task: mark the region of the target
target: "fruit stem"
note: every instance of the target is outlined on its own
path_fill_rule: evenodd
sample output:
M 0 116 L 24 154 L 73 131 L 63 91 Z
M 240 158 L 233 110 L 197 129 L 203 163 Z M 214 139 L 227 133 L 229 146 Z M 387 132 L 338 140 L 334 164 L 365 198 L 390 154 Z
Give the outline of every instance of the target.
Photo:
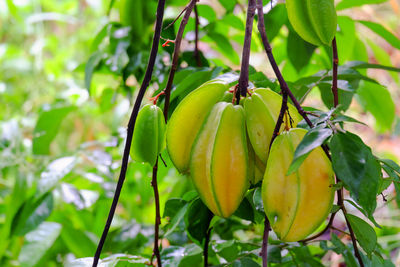
M 239 89 L 236 95 L 236 101 L 238 105 L 240 100 L 240 95 L 246 97 L 247 90 L 249 79 L 249 64 L 250 54 L 251 40 L 253 27 L 253 23 L 255 14 L 256 6 L 256 0 L 248 0 L 248 5 L 246 21 L 245 35 L 243 49 L 242 54 L 242 58 L 240 75 L 238 83 L 238 87 Z
M 206 233 L 204 245 L 203 251 L 204 263 L 204 267 L 207 267 L 208 265 L 208 251 L 209 243 L 211 235 L 212 227 L 210 227 L 207 231 Z
M 173 55 L 172 63 L 166 87 L 164 90 L 165 91 L 165 95 L 164 114 L 165 120 L 167 123 L 168 116 L 168 112 L 170 99 L 170 95 L 173 83 L 175 73 L 178 67 L 178 62 L 181 43 L 183 36 L 184 30 L 185 28 L 191 13 L 195 5 L 197 0 L 191 0 L 187 6 L 185 8 L 185 13 L 180 24 L 178 32 L 175 39 L 175 43 Z
M 113 218 L 122 188 L 126 175 L 128 164 L 130 148 L 131 148 L 132 138 L 136 120 L 141 104 L 143 97 L 151 80 L 159 45 L 165 6 L 165 0 L 159 0 L 157 8 L 156 23 L 150 55 L 145 75 L 136 99 L 129 121 L 127 131 L 127 136 L 122 160 L 121 169 L 115 192 L 106 223 L 95 253 L 92 266 L 96 267 L 100 258 L 100 255 L 113 219 Z
M 337 46 L 336 39 L 335 37 L 332 41 L 333 60 L 333 65 L 332 84 L 332 91 L 334 99 L 334 107 L 336 108 L 338 104 L 339 100 L 338 99 L 338 89 L 337 85 L 338 75 L 338 63 L 339 63 Z

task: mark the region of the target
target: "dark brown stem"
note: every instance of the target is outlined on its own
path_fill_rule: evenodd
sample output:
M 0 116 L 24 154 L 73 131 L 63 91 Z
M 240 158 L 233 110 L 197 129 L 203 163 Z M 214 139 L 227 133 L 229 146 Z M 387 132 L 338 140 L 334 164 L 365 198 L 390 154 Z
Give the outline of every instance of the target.
M 271 146 L 276 137 L 279 135 L 279 131 L 283 122 L 284 115 L 286 111 L 288 108 L 287 101 L 288 103 L 288 94 L 285 92 L 283 92 L 282 98 L 282 102 L 280 111 L 275 127 L 272 138 L 271 137 L 270 149 L 271 147 Z
M 199 36 L 199 16 L 198 12 L 197 5 L 194 6 L 195 22 L 195 41 L 194 56 L 198 67 L 201 67 L 202 65 L 200 58 L 199 50 L 198 46 Z
M 264 225 L 264 230 L 262 246 L 261 255 L 262 257 L 263 267 L 267 267 L 268 265 L 268 254 L 267 250 L 268 244 L 268 240 L 270 228 L 270 223 L 267 217 L 268 216 L 265 216 Z
M 153 168 L 152 179 L 151 184 L 153 188 L 155 200 L 155 216 L 156 214 L 154 229 L 154 245 L 153 252 L 157 259 L 157 266 L 160 267 L 162 266 L 160 253 L 159 248 L 159 225 L 161 224 L 160 207 L 157 179 L 158 161 L 158 157 Z
M 177 35 L 175 39 L 175 45 L 173 55 L 172 63 L 167 83 L 165 90 L 165 96 L 164 113 L 165 119 L 167 122 L 170 97 L 171 91 L 173 83 L 175 73 L 178 67 L 178 62 L 180 50 L 181 43 L 184 31 L 185 28 L 191 13 L 195 5 L 197 0 L 191 0 L 189 4 L 185 7 L 185 13 L 182 19 Z
M 334 107 L 337 107 L 339 101 L 338 98 L 338 89 L 337 85 L 338 77 L 338 63 L 339 63 L 337 46 L 336 42 L 336 38 L 334 38 L 332 42 L 333 58 L 333 65 L 332 84 L 332 92 L 334 99 Z
M 237 104 L 240 100 L 240 95 L 245 97 L 247 93 L 247 90 L 249 78 L 249 63 L 250 55 L 251 41 L 253 25 L 254 17 L 255 16 L 256 4 L 255 0 L 248 0 L 248 5 L 246 22 L 245 35 L 244 44 L 242 54 L 242 58 L 240 75 L 238 83 L 238 91 L 236 96 L 237 100 Z
M 151 79 L 159 44 L 165 5 L 165 0 L 158 0 L 155 32 L 153 37 L 152 46 L 146 72 L 137 97 L 128 123 L 126 143 L 125 144 L 120 173 L 115 192 L 112 203 L 104 229 L 95 253 L 92 266 L 95 267 L 98 263 L 102 249 L 106 239 L 118 202 L 121 191 L 125 178 L 128 165 L 129 156 L 132 140 L 133 133 L 138 112 L 143 98 Z
M 204 263 L 204 267 L 207 267 L 208 265 L 208 250 L 209 244 L 212 228 L 212 227 L 208 229 L 205 237 L 205 241 L 203 251 Z
M 306 243 L 317 238 L 321 236 L 328 230 L 332 227 L 332 224 L 334 220 L 336 213 L 337 212 L 333 213 L 332 214 L 328 223 L 326 227 L 320 232 L 310 237 L 300 241 L 298 242 L 305 243 Z

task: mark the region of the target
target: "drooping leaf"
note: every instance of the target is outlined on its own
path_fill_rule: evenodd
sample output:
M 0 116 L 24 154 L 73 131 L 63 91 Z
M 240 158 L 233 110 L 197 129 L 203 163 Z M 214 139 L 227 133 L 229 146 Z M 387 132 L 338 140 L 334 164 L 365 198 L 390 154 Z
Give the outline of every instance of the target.
M 57 134 L 60 128 L 61 123 L 68 113 L 74 110 L 76 108 L 71 106 L 56 108 L 45 111 L 41 113 L 36 124 L 34 131 L 33 144 L 32 148 L 34 154 L 39 155 L 45 155 L 49 154 L 50 145 L 53 140 Z
M 380 69 L 397 72 L 400 72 L 400 68 L 398 68 L 391 66 L 387 66 L 379 64 L 369 63 L 361 61 L 352 61 L 347 63 L 346 62 L 346 66 L 351 68 L 358 69 L 370 68 L 371 69 Z
M 302 140 L 296 148 L 292 162 L 288 170 L 286 175 L 290 175 L 294 172 L 296 172 L 311 151 L 316 148 L 322 145 L 328 137 L 329 138 L 332 134 L 332 130 L 329 128 L 320 127 L 316 127 L 307 132 Z
M 186 229 L 189 236 L 196 244 L 202 245 L 207 233 L 211 220 L 213 216 L 211 212 L 203 203 L 199 197 L 189 204 L 188 210 L 185 215 L 185 221 L 187 229 Z
M 303 68 L 307 66 L 312 56 L 314 51 L 317 47 L 303 40 L 294 30 L 290 30 L 289 32 L 287 44 L 287 54 L 288 58 L 298 73 L 303 69 Z
M 53 209 L 53 197 L 51 193 L 48 193 L 41 196 L 38 200 L 33 197 L 27 200 L 21 207 L 13 219 L 13 222 L 11 230 L 11 235 L 24 235 L 29 232 L 37 228 L 44 220 L 48 218 Z
M 86 233 L 78 229 L 73 228 L 70 224 L 66 223 L 63 226 L 61 233 L 61 237 L 66 246 L 70 252 L 74 253 L 75 256 L 79 258 L 91 255 L 96 249 L 96 244 L 90 239 Z
M 366 253 L 367 252 L 369 256 L 374 251 L 377 244 L 377 237 L 375 232 L 373 228 L 366 222 L 360 218 L 351 214 L 347 214 L 346 216 L 350 223 L 350 224 L 359 243 Z
M 341 10 L 358 6 L 366 5 L 371 4 L 378 4 L 386 2 L 388 0 L 365 0 L 361 1 L 357 0 L 344 0 L 337 4 L 336 8 L 337 10 Z
M 24 244 L 21 249 L 18 259 L 22 267 L 28 267 L 35 266 L 53 244 L 58 237 L 60 233 L 61 229 L 61 225 L 57 223 L 53 222 L 43 222 L 37 229 L 29 233 L 25 236 L 25 240 Z
M 391 96 L 388 90 L 384 87 L 378 84 L 371 83 L 366 81 L 361 81 L 360 86 L 357 91 L 357 98 L 358 102 L 362 105 L 365 110 L 370 112 L 375 118 L 378 131 L 383 132 L 389 131 L 392 127 L 395 119 L 395 105 Z
M 85 86 L 86 88 L 89 92 L 90 94 L 91 83 L 94 71 L 95 71 L 101 61 L 102 57 L 103 59 L 103 54 L 101 51 L 97 51 L 93 53 L 88 60 L 85 66 Z
M 397 37 L 395 35 L 380 24 L 370 21 L 357 20 L 359 21 L 356 21 L 367 27 L 380 36 L 384 39 L 390 44 L 397 49 L 400 49 L 400 39 Z
M 333 136 L 329 145 L 332 153 L 332 162 L 333 168 L 338 178 L 343 181 L 353 197 L 360 206 L 364 208 L 368 215 L 371 215 L 375 209 L 376 205 L 376 196 L 378 192 L 379 183 L 381 176 L 381 169 L 380 165 L 373 155 L 370 148 L 364 144 L 362 140 L 356 135 L 349 132 L 343 133 L 339 132 Z

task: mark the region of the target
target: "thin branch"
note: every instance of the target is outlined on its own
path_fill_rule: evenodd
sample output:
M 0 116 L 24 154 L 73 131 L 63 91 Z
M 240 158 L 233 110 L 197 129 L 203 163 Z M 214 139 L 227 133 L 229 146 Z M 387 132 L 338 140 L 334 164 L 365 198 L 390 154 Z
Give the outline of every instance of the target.
M 175 23 L 182 15 L 186 10 L 187 8 L 187 6 L 186 6 L 173 21 L 162 30 L 165 30 L 169 28 L 173 25 L 175 24 Z
M 175 40 L 175 45 L 173 55 L 172 63 L 167 83 L 165 90 L 165 96 L 164 113 L 165 119 L 167 122 L 170 97 L 174 76 L 176 71 L 178 67 L 178 62 L 181 43 L 183 36 L 184 30 L 185 28 L 191 13 L 197 1 L 198 0 L 191 0 L 189 4 L 187 5 L 185 9 L 185 13 L 182 20 Z
M 195 22 L 195 41 L 194 56 L 198 67 L 201 67 L 202 65 L 200 57 L 198 45 L 199 39 L 199 16 L 198 12 L 197 5 L 194 6 Z
M 334 99 L 334 107 L 337 107 L 339 101 L 338 98 L 338 89 L 337 85 L 338 77 L 338 63 L 339 63 L 337 46 L 336 42 L 336 38 L 334 38 L 332 42 L 333 58 L 333 65 L 332 84 L 332 91 Z
M 206 234 L 204 246 L 203 251 L 204 263 L 204 267 L 207 267 L 208 265 L 208 250 L 209 244 L 212 228 L 212 227 L 208 229 Z
M 332 224 L 334 220 L 335 216 L 337 212 L 334 213 L 333 212 L 328 223 L 326 227 L 320 232 L 310 237 L 303 240 L 299 241 L 300 243 L 304 243 L 304 244 L 321 236 L 328 230 L 331 228 L 332 228 Z
M 270 147 L 268 148 L 271 148 L 272 144 L 275 139 L 279 134 L 279 131 L 283 122 L 283 119 L 284 115 L 288 108 L 287 101 L 288 103 L 288 94 L 285 92 L 283 92 L 282 98 L 282 102 L 280 111 L 275 127 L 272 138 L 271 137 Z
M 151 184 L 153 188 L 155 200 L 155 215 L 154 236 L 154 242 L 153 255 L 155 255 L 157 259 L 157 266 L 160 267 L 162 266 L 160 253 L 159 248 L 159 225 L 161 224 L 160 207 L 159 195 L 158 188 L 157 179 L 158 161 L 158 157 L 153 168 L 152 179 Z M 152 255 L 151 264 L 152 262 L 153 257 Z
M 124 182 L 128 165 L 129 156 L 134 128 L 138 112 L 143 98 L 151 79 L 153 71 L 159 44 L 165 5 L 165 0 L 159 0 L 158 2 L 155 31 L 153 38 L 151 50 L 149 60 L 144 78 L 142 83 L 131 114 L 128 125 L 127 132 L 127 136 L 123 156 L 120 174 L 112 203 L 106 223 L 101 237 L 95 253 L 93 263 L 93 267 L 97 266 L 103 246 L 105 242 L 117 205 L 122 187 Z
M 237 100 L 238 104 L 240 100 L 240 95 L 245 97 L 247 93 L 247 90 L 249 78 L 249 63 L 250 55 L 251 41 L 253 25 L 254 17 L 255 16 L 256 4 L 255 0 L 248 0 L 248 5 L 246 22 L 245 35 L 244 44 L 242 54 L 242 58 L 240 75 L 238 83 L 238 91 L 236 96 Z
M 268 254 L 267 250 L 269 233 L 270 229 L 270 223 L 267 217 L 268 216 L 265 216 L 264 225 L 264 230 L 262 246 L 261 255 L 262 257 L 263 267 L 267 267 L 268 265 Z

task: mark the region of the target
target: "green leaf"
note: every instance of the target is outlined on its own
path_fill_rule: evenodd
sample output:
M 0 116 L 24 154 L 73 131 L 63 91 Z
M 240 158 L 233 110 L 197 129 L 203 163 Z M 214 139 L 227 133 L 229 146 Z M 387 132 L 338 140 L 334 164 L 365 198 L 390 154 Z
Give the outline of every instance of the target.
M 75 256 L 79 258 L 91 255 L 96 249 L 96 244 L 90 239 L 86 233 L 78 229 L 72 228 L 71 224 L 65 223 L 63 226 L 61 233 L 61 237 L 66 246 L 70 252 L 74 253 Z
M 377 244 L 377 237 L 375 232 L 373 228 L 366 222 L 360 218 L 356 216 L 349 214 L 346 215 L 346 216 L 349 222 L 360 245 L 369 256 L 374 251 Z
M 387 66 L 379 64 L 369 63 L 361 61 L 351 61 L 347 63 L 346 62 L 345 66 L 356 69 L 360 68 L 361 69 L 369 68 L 374 69 L 379 69 L 397 72 L 400 72 L 400 68 L 398 68 L 391 66 Z
M 210 222 L 213 216 L 211 212 L 203 203 L 200 198 L 198 198 L 191 202 L 185 215 L 185 221 L 187 229 L 188 236 L 197 244 L 202 245 L 204 239 L 208 230 Z
M 397 163 L 390 159 L 379 159 L 380 163 L 381 162 L 390 168 L 394 171 L 398 173 L 400 176 L 400 167 Z
M 220 4 L 224 7 L 227 13 L 228 13 L 232 12 L 237 3 L 237 1 L 235 0 L 218 0 Z
M 252 258 L 248 257 L 242 257 L 244 258 L 240 258 L 233 262 L 230 266 L 235 267 L 260 267 L 260 265 L 255 261 Z
M 35 266 L 53 244 L 58 237 L 60 233 L 61 229 L 61 225 L 57 223 L 51 222 L 42 222 L 37 229 L 29 233 L 25 236 L 25 240 L 24 244 L 21 249 L 18 259 L 22 267 L 28 267 Z
M 207 34 L 203 39 L 205 39 L 205 41 L 213 43 L 218 51 L 233 63 L 235 64 L 239 64 L 240 62 L 239 56 L 233 48 L 229 40 L 225 35 L 215 32 L 212 31 Z
M 302 140 L 296 148 L 292 162 L 288 170 L 286 175 L 289 175 L 297 171 L 303 162 L 307 157 L 312 150 L 322 145 L 325 141 L 327 139 L 332 135 L 332 130 L 329 128 L 320 127 L 316 127 L 307 132 Z
M 361 0 L 363 1 L 357 0 L 344 0 L 337 4 L 336 9 L 337 10 L 341 10 L 358 6 L 366 5 L 371 4 L 378 4 L 386 2 L 388 0 Z
M 294 30 L 290 30 L 288 35 L 287 48 L 286 50 L 288 58 L 298 73 L 303 69 L 303 68 L 307 66 L 312 56 L 314 51 L 317 47 L 303 40 Z
M 50 145 L 53 140 L 57 134 L 60 128 L 60 126 L 63 120 L 68 114 L 70 112 L 76 108 L 68 105 L 68 107 L 55 108 L 42 112 L 39 117 L 34 130 L 33 145 L 33 153 L 37 155 L 45 155 L 49 154 Z
M 376 125 L 379 132 L 383 132 L 390 131 L 393 125 L 395 118 L 395 105 L 391 96 L 388 90 L 384 87 L 380 85 L 364 81 L 360 81 L 360 86 L 357 91 L 357 100 L 365 110 L 370 112 L 374 117 L 376 121 Z
M 88 60 L 85 66 L 85 84 L 86 88 L 90 94 L 91 82 L 93 74 L 93 73 L 96 69 L 101 61 L 102 57 L 103 59 L 103 54 L 101 51 L 97 51 L 93 53 Z
M 200 266 L 202 259 L 202 248 L 197 245 L 192 243 L 185 246 L 184 247 L 180 246 L 171 246 L 164 248 L 161 252 L 161 258 L 163 266 L 168 267 L 177 267 L 196 266 Z
M 36 200 L 33 198 L 28 199 L 21 207 L 13 219 L 11 231 L 11 235 L 17 235 L 21 236 L 33 230 L 41 224 L 44 220 L 48 218 L 53 209 L 53 197 L 51 193 L 48 193 L 43 195 L 43 196 Z
M 211 6 L 202 4 L 197 4 L 197 8 L 199 16 L 204 18 L 208 20 L 209 24 L 210 23 L 216 20 L 217 17 L 215 12 L 213 8 Z
M 353 19 L 347 16 L 338 16 L 337 21 L 339 26 L 339 30 L 337 31 L 336 36 L 338 52 L 341 62 L 344 62 L 348 60 L 354 60 L 353 55 L 354 48 L 356 41 L 356 32 L 355 23 Z
M 217 254 L 225 259 L 229 262 L 229 261 L 233 261 L 237 258 L 239 254 L 239 250 L 238 245 L 234 240 L 227 240 L 229 241 L 220 242 L 213 246 L 215 251 Z
M 278 35 L 283 25 L 289 25 L 288 20 L 286 8 L 284 4 L 277 4 L 271 9 L 266 13 L 264 15 L 264 19 L 266 27 L 266 33 L 268 38 L 270 42 Z
M 235 212 L 234 215 L 240 218 L 250 221 L 254 222 L 254 213 L 253 208 L 251 204 L 247 198 L 244 198 L 242 202 L 240 204 L 238 208 Z
M 356 135 L 349 132 L 343 133 L 339 132 L 333 136 L 329 145 L 332 153 L 332 163 L 334 171 L 340 180 L 344 182 L 353 197 L 360 206 L 364 208 L 368 215 L 372 215 L 372 214 L 376 207 L 376 196 L 378 192 L 381 175 L 381 169 L 380 165 L 373 155 L 370 148 L 364 144 L 362 140 Z
M 357 20 L 359 21 L 356 21 L 367 27 L 374 32 L 380 36 L 384 39 L 395 48 L 400 50 L 400 39 L 397 37 L 395 35 L 380 24 L 370 21 Z

